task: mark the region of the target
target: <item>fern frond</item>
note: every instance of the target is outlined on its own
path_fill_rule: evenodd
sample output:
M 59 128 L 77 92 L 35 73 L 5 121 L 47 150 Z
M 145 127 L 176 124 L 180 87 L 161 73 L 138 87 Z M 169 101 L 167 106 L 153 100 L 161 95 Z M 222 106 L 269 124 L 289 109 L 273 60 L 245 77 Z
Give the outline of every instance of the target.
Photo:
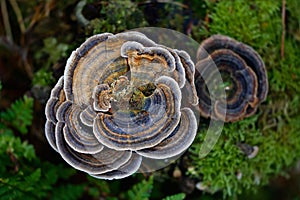
M 80 199 L 84 191 L 85 185 L 83 184 L 79 185 L 67 184 L 68 185 L 63 185 L 59 187 L 54 188 L 54 190 L 51 197 L 52 200 L 75 200 Z
M 143 181 L 133 186 L 127 193 L 128 198 L 127 199 L 144 200 L 148 200 L 151 194 L 151 192 L 153 188 L 153 176 L 151 176 L 147 182 L 147 180 L 143 180 Z
M 19 99 L 14 102 L 11 106 L 11 107 L 0 113 L 0 123 L 10 126 L 18 130 L 20 133 L 24 134 L 28 133 L 27 126 L 31 125 L 33 116 L 33 98 L 28 97 L 24 95 L 23 99 Z
M 183 200 L 184 199 L 186 195 L 183 193 L 178 193 L 180 194 L 176 194 L 174 195 L 168 196 L 162 199 L 163 200 Z

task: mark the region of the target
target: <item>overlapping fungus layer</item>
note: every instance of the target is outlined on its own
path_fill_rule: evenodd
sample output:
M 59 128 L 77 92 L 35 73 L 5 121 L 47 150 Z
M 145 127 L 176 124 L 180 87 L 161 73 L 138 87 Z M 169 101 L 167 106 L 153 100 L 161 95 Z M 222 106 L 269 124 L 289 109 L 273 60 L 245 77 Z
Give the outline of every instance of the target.
M 202 116 L 224 121 L 229 122 L 237 121 L 254 114 L 259 104 L 266 99 L 268 88 L 267 76 L 265 66 L 262 60 L 255 50 L 250 47 L 227 36 L 219 35 L 214 35 L 203 41 L 200 46 L 197 53 L 197 58 L 195 78 L 195 83 L 199 100 L 199 108 Z M 217 78 L 216 77 L 221 74 L 223 82 L 216 82 Z
M 61 77 L 52 91 L 50 98 L 46 106 L 46 116 L 47 120 L 45 128 L 46 136 L 50 144 L 62 157 L 68 163 L 75 168 L 98 178 L 108 179 L 121 178 L 128 176 L 136 172 L 141 166 L 143 159 L 159 160 L 173 157 L 181 154 L 193 142 L 197 128 L 195 115 L 191 107 L 199 102 L 194 84 L 194 66 L 188 55 L 184 52 L 162 46 L 155 43 L 139 32 L 126 32 L 115 35 L 108 33 L 97 35 L 90 38 L 74 51 L 68 60 L 63 77 Z M 184 101 L 182 94 L 188 94 L 188 98 Z

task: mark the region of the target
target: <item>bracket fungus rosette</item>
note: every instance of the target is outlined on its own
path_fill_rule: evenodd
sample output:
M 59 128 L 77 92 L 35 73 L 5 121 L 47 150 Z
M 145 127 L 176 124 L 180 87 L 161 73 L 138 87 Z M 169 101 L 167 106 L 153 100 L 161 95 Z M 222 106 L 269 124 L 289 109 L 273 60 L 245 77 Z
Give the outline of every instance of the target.
M 219 35 L 213 35 L 202 42 L 199 48 L 198 47 L 195 79 L 195 83 L 199 100 L 199 104 L 200 114 L 205 117 L 209 117 L 227 122 L 234 122 L 250 116 L 256 112 L 258 105 L 266 99 L 268 88 L 268 83 L 266 69 L 264 63 L 258 53 L 251 47 L 241 42 L 239 42 L 227 36 Z M 221 74 L 223 80 L 222 84 L 214 82 L 216 80 L 214 76 Z M 208 92 L 207 85 L 212 84 L 211 89 Z M 220 91 L 226 90 L 222 94 Z
M 45 112 L 47 119 L 45 129 L 46 137 L 49 143 L 62 157 L 68 164 L 97 178 L 108 179 L 115 179 L 127 177 L 142 168 L 151 168 L 151 166 L 142 166 L 143 159 L 153 161 L 173 158 L 183 153 L 191 144 L 195 137 L 197 129 L 197 122 L 193 107 L 199 103 L 194 82 L 195 67 L 187 53 L 157 44 L 139 32 L 130 31 L 117 34 L 105 33 L 93 36 L 85 41 L 69 58 L 63 75 L 52 90 L 50 98 L 47 103 Z

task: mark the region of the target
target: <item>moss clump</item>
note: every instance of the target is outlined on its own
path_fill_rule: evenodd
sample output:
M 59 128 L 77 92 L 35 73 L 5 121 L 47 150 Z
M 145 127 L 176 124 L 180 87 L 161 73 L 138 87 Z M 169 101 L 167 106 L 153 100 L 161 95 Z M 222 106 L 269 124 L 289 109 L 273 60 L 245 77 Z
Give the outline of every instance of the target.
M 101 16 L 90 21 L 89 25 L 87 27 L 87 35 L 91 30 L 93 34 L 97 34 L 105 32 L 109 32 L 116 33 L 135 28 L 147 26 L 148 25 L 146 21 L 142 12 L 138 9 L 137 4 L 132 2 L 129 0 L 123 1 L 110 1 L 107 5 L 103 5 L 100 11 Z
M 284 175 L 283 169 L 292 165 L 300 155 L 299 151 L 300 149 L 300 126 L 295 123 L 300 119 L 300 115 L 290 119 L 289 123 L 281 122 L 283 126 L 277 130 L 270 128 L 266 130 L 260 130 L 257 125 L 257 117 L 253 117 L 236 123 L 226 124 L 219 140 L 212 151 L 204 159 L 199 159 L 198 154 L 205 135 L 205 130 L 199 133 L 193 145 L 190 149 L 191 157 L 193 161 L 187 172 L 192 176 L 196 177 L 208 187 L 208 191 L 213 193 L 222 190 L 224 197 L 239 194 L 245 189 L 255 191 L 260 186 L 267 184 L 270 178 L 279 174 Z M 253 146 L 259 146 L 259 151 L 256 157 L 249 159 L 241 150 L 238 146 L 239 143 L 244 143 Z
M 250 2 L 242 0 L 223 1 L 217 2 L 207 0 L 207 12 L 210 17 L 210 22 L 198 29 L 195 26 L 195 37 L 200 39 L 202 36 L 206 37 L 212 34 L 218 34 L 216 33 L 227 35 L 245 43 L 250 44 L 256 49 L 264 49 L 275 44 L 281 32 L 281 28 L 280 9 L 281 1 L 278 0 L 274 1 L 265 1 L 255 0 Z
M 213 193 L 219 191 L 223 193 L 223 197 L 236 196 L 246 190 L 255 191 L 261 186 L 265 185 L 269 182 L 270 178 L 279 175 L 285 175 L 284 169 L 292 166 L 300 156 L 300 126 L 297 122 L 300 118 L 299 105 L 300 101 L 299 88 L 297 85 L 300 77 L 300 70 L 296 68 L 300 65 L 299 51 L 300 47 L 295 35 L 287 34 L 285 38 L 285 54 L 282 59 L 280 55 L 281 41 L 281 1 L 276 1 L 268 0 L 264 1 L 256 0 L 250 3 L 240 0 L 235 0 L 231 1 L 206 1 L 210 20 L 204 28 L 199 28 L 196 36 L 199 40 L 203 37 L 218 33 L 228 35 L 252 46 L 260 53 L 266 65 L 268 73 L 270 86 L 267 101 L 261 105 L 258 114 L 248 119 L 235 123 L 225 124 L 221 137 L 213 149 L 207 157 L 199 159 L 198 154 L 206 132 L 205 128 L 199 130 L 198 136 L 190 150 L 192 163 L 188 170 L 189 175 L 196 178 L 206 187 L 206 191 Z M 259 146 L 259 151 L 256 157 L 249 159 L 241 150 L 238 146 L 239 143 L 245 143 L 252 146 Z M 287 5 L 288 11 L 294 16 L 295 9 L 291 8 L 288 0 Z M 291 24 L 296 23 L 295 18 L 291 17 L 286 23 Z

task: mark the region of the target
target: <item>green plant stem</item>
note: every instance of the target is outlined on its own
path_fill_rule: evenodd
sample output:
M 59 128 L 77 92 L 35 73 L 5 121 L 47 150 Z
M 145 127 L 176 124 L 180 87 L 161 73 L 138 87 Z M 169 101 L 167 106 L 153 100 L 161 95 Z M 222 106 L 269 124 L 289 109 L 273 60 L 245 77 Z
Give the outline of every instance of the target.
M 11 0 L 9 1 L 16 15 L 17 19 L 20 29 L 21 33 L 24 34 L 26 30 L 24 23 L 24 22 L 21 11 L 16 1 L 17 0 Z

